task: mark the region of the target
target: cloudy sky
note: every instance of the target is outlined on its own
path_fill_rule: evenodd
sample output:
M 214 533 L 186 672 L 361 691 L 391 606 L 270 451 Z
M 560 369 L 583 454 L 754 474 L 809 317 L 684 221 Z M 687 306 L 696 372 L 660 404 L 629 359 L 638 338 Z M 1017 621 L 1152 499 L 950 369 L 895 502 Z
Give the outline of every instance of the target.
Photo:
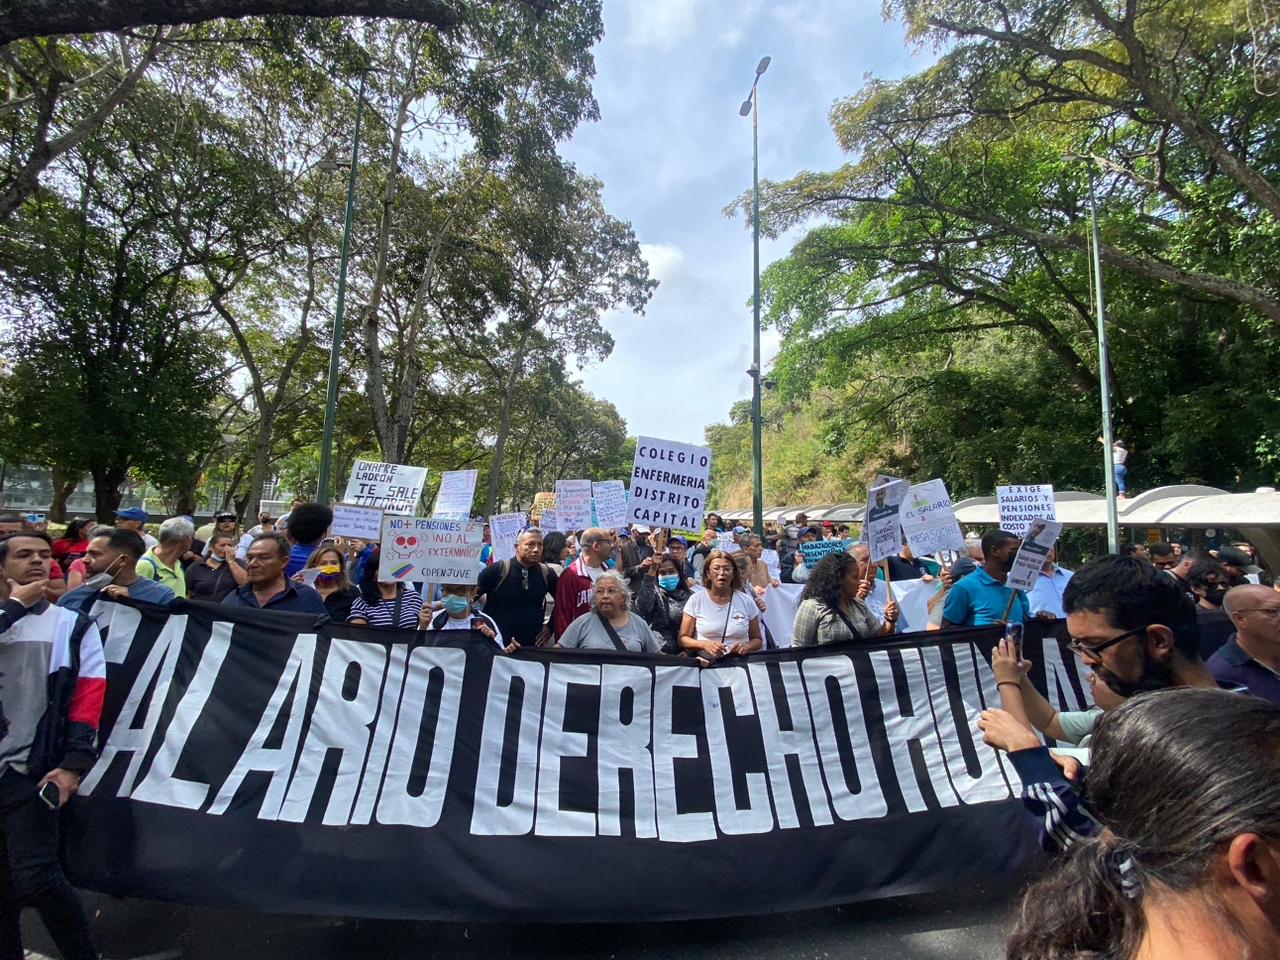
M 900 24 L 884 22 L 876 0 L 604 0 L 605 38 L 596 51 L 597 73 L 594 87 L 603 119 L 580 129 L 563 151 L 583 172 L 602 178 L 609 211 L 632 222 L 659 288 L 644 317 L 614 313 L 605 320 L 617 343 L 611 358 L 582 372 L 586 388 L 612 401 L 628 422 L 629 433 L 700 443 L 706 424 L 726 419 L 731 403 L 750 396 L 751 316 L 751 240 L 742 220 L 724 218 L 720 209 L 751 186 L 751 126 L 737 113 L 762 55 L 773 60 L 760 85 L 760 178 L 784 179 L 804 169 L 831 170 L 844 161 L 826 120 L 832 102 L 857 90 L 867 72 L 891 78 L 922 69 L 926 60 L 905 46 Z M 762 243 L 762 266 L 786 253 L 789 242 Z M 766 330 L 763 342 L 766 366 L 776 348 L 777 336 Z

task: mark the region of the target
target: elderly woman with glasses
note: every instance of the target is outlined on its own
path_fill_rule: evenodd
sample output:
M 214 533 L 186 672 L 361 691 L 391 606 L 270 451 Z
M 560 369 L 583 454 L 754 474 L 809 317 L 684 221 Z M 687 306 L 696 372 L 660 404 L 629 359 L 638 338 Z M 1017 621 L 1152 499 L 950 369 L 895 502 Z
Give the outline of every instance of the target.
M 557 646 L 568 648 L 607 650 L 640 653 L 660 653 L 662 648 L 662 642 L 639 615 L 630 612 L 630 590 L 624 577 L 616 571 L 606 570 L 597 577 L 592 591 L 591 612 L 574 620 L 560 637 Z

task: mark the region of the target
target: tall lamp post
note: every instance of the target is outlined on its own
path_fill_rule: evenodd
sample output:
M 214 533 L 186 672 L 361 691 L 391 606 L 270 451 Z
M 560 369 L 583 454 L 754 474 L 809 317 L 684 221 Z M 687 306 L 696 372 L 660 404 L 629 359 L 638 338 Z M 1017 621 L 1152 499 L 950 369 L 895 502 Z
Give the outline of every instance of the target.
M 757 88 L 759 79 L 768 68 L 771 57 L 765 56 L 758 64 L 749 96 L 740 108 L 740 116 L 752 118 L 753 150 L 753 363 L 748 372 L 752 379 L 752 460 L 753 482 L 753 531 L 758 534 L 764 534 L 763 516 L 762 465 L 762 412 L 761 393 L 762 387 L 760 333 L 759 195 L 758 178 L 758 133 Z
M 1109 377 L 1109 355 L 1107 342 L 1103 285 L 1101 269 L 1099 232 L 1097 223 L 1093 158 L 1068 153 L 1064 159 L 1085 161 L 1088 177 L 1088 198 L 1091 240 L 1091 269 L 1094 281 L 1096 319 L 1098 342 L 1099 374 L 1102 415 L 1105 485 L 1107 505 L 1107 530 L 1109 553 L 1116 554 L 1119 550 L 1119 530 L 1117 492 L 1114 468 L 1113 435 Z
M 360 130 L 367 76 L 377 68 L 366 67 L 360 69 L 360 82 L 354 126 L 344 227 L 341 248 L 334 326 L 330 355 L 322 442 L 317 481 L 317 502 L 328 504 L 330 489 L 330 472 L 335 425 L 341 344 L 343 332 L 345 293 L 350 237 L 352 229 L 360 138 Z M 339 170 L 342 165 L 339 161 L 326 160 L 317 165 L 322 170 Z

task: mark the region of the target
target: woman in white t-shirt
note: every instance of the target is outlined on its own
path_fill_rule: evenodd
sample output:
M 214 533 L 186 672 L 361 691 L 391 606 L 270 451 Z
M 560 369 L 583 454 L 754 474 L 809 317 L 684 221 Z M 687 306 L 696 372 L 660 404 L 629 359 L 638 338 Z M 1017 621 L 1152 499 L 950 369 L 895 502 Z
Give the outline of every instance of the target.
M 727 552 L 716 550 L 709 554 L 703 566 L 702 581 L 705 590 L 695 592 L 686 604 L 679 639 L 682 647 L 705 659 L 715 659 L 727 655 L 740 655 L 759 650 L 763 642 L 759 620 L 759 612 L 752 598 L 744 592 L 741 571 Z

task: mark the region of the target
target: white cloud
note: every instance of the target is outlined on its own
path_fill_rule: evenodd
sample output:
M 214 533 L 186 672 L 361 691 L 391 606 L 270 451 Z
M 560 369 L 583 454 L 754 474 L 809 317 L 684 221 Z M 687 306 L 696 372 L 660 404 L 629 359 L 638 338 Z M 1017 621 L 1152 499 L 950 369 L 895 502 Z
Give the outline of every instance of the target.
M 630 7 L 630 28 L 627 35 L 627 42 L 634 46 L 670 49 L 693 33 L 696 25 L 695 9 L 699 0 L 644 0 L 644 2 L 633 2 Z

